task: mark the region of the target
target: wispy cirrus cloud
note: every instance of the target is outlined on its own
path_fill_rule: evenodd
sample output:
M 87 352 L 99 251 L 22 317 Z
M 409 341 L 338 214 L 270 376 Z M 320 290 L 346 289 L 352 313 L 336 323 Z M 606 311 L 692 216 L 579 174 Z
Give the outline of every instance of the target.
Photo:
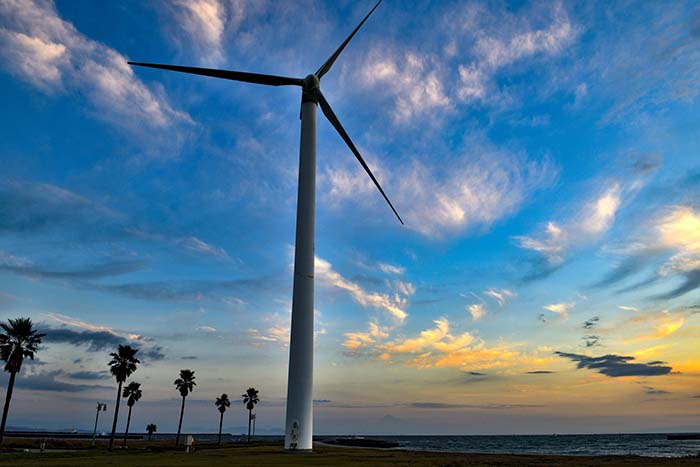
M 477 34 L 473 50 L 475 60 L 470 63 L 460 65 L 458 69 L 459 76 L 458 97 L 463 101 L 469 102 L 493 99 L 494 79 L 499 70 L 519 61 L 536 55 L 553 56 L 559 55 L 562 51 L 575 42 L 581 32 L 581 28 L 572 23 L 561 2 L 555 3 L 551 13 L 552 17 L 551 24 L 544 28 L 503 28 L 499 31 L 488 31 L 492 34 Z
M 634 241 L 628 241 L 629 246 L 617 253 L 623 257 L 619 264 L 594 286 L 599 287 L 608 287 L 618 284 L 643 271 L 655 266 L 650 275 L 634 284 L 623 287 L 619 292 L 626 292 L 657 284 L 662 280 L 679 277 L 683 279 L 682 283 L 665 292 L 658 293 L 651 298 L 658 300 L 667 300 L 679 297 L 700 288 L 700 211 L 689 205 L 669 205 L 662 208 L 633 235 Z M 623 305 L 618 308 L 629 311 L 638 311 L 638 308 Z
M 488 312 L 487 308 L 484 304 L 478 303 L 480 304 L 471 304 L 466 307 L 468 312 L 471 314 L 473 321 L 479 320 L 485 316 Z
M 393 118 L 396 123 L 406 123 L 439 109 L 446 110 L 451 106 L 451 100 L 438 74 L 439 62 L 437 57 L 413 51 L 409 51 L 402 54 L 382 48 L 375 48 L 365 56 L 363 65 L 359 72 L 360 83 L 368 87 L 380 87 L 385 92 L 389 92 L 393 97 L 394 103 Z
M 378 263 L 379 269 L 386 274 L 403 275 L 407 269 L 404 267 L 386 263 Z
M 538 161 L 498 148 L 481 138 L 477 137 L 464 143 L 463 151 L 444 155 L 447 162 L 437 166 L 423 162 L 416 158 L 410 163 L 390 171 L 384 170 L 381 164 L 373 161 L 369 163 L 383 187 L 389 192 L 407 227 L 426 237 L 443 238 L 456 235 L 470 229 L 486 229 L 496 222 L 516 212 L 533 192 L 549 185 L 556 176 L 557 170 L 548 159 Z M 349 202 L 363 202 L 384 209 L 375 193 L 376 189 L 367 179 L 366 174 L 357 169 L 348 170 L 337 168 L 329 170 L 323 181 L 328 189 L 330 201 L 333 206 Z
M 385 42 L 375 47 L 354 66 L 358 82 L 368 89 L 379 88 L 391 101 L 391 112 L 395 124 L 403 125 L 419 120 L 440 120 L 460 105 L 483 104 L 499 104 L 502 98 L 497 79 L 500 74 L 506 74 L 509 66 L 535 56 L 556 57 L 577 40 L 582 29 L 571 21 L 567 12 L 560 2 L 547 11 L 518 15 L 504 9 L 495 14 L 479 4 L 472 3 L 467 5 L 447 6 L 442 13 L 447 22 L 448 34 L 430 34 L 439 37 L 430 46 L 408 48 L 404 45 Z M 534 24 L 542 15 L 549 15 L 549 24 L 543 27 Z M 466 24 L 461 29 L 454 24 Z
M 555 267 L 563 262 L 570 250 L 580 247 L 597 239 L 611 227 L 622 201 L 622 186 L 617 182 L 613 182 L 609 187 L 592 199 L 584 203 L 578 214 L 562 223 L 551 221 L 547 222 L 544 234 L 539 236 L 517 236 L 513 238 L 521 248 L 533 251 L 545 258 L 551 267 Z
M 55 392 L 68 392 L 66 393 L 100 390 L 109 390 L 114 389 L 110 386 L 94 384 L 78 384 L 65 381 L 63 379 L 81 379 L 71 375 L 62 370 L 53 370 L 53 371 L 24 374 L 18 378 L 16 383 L 18 387 L 29 390 Z
M 202 65 L 215 66 L 225 63 L 225 38 L 236 30 L 245 17 L 246 11 L 251 2 L 243 0 L 224 1 L 220 0 L 172 0 L 166 4 L 173 24 L 169 24 L 166 33 L 168 38 L 177 44 L 179 48 L 192 52 Z
M 111 123 L 135 132 L 141 131 L 144 127 L 153 130 L 164 129 L 193 124 L 190 116 L 185 112 L 175 109 L 169 102 L 162 89 L 150 88 L 137 78 L 123 55 L 106 45 L 88 38 L 71 23 L 62 19 L 53 2 L 49 0 L 18 0 L 0 3 L 0 55 L 7 70 L 49 95 L 71 92 L 77 92 L 87 96 L 98 117 Z
M 565 319 L 568 319 L 569 314 L 571 310 L 575 307 L 576 303 L 574 302 L 562 302 L 560 303 L 549 304 L 544 306 L 543 305 L 543 309 L 559 315 Z
M 495 300 L 500 306 L 504 306 L 507 302 L 509 300 L 515 297 L 517 295 L 513 291 L 506 289 L 496 289 L 492 288 L 487 290 L 482 293 L 488 296 Z
M 394 281 L 390 283 L 395 292 L 387 293 L 369 292 L 364 289 L 358 284 L 344 277 L 333 269 L 331 263 L 321 258 L 316 257 L 315 262 L 315 276 L 321 284 L 328 285 L 348 292 L 354 301 L 364 307 L 369 307 L 387 312 L 391 316 L 399 323 L 403 322 L 407 316 L 405 309 L 408 303 L 408 298 L 415 293 L 415 288 L 410 282 Z

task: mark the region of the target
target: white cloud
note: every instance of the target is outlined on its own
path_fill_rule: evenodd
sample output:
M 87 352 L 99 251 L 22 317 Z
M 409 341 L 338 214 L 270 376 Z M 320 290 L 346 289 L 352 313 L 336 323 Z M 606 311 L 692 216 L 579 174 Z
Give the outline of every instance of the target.
M 570 249 L 581 246 L 586 243 L 596 239 L 611 227 L 621 203 L 622 189 L 619 183 L 613 182 L 605 191 L 583 205 L 577 214 L 563 223 L 557 223 L 550 220 L 546 225 L 544 234 L 540 237 L 522 236 L 514 237 L 520 247 L 537 252 L 546 258 L 550 264 L 558 264 L 564 261 L 564 256 Z
M 671 206 L 666 213 L 656 220 L 655 227 L 658 245 L 663 248 L 668 248 L 675 252 L 658 272 L 663 276 L 678 272 L 686 272 L 694 270 L 700 270 L 700 210 L 696 211 L 691 207 L 685 206 Z
M 237 29 L 244 17 L 247 5 L 247 1 L 239 0 L 224 1 L 218 0 L 172 0 L 173 17 L 176 25 L 186 34 L 186 41 L 175 37 L 170 37 L 177 43 L 188 48 L 192 48 L 202 64 L 213 66 L 220 65 L 225 61 L 224 46 L 224 37 Z
M 196 252 L 214 256 L 223 259 L 228 259 L 230 258 L 227 252 L 222 248 L 205 242 L 197 237 L 189 236 L 190 237 L 185 237 L 179 240 L 178 243 L 185 248 Z
M 451 102 L 438 75 L 436 57 L 415 52 L 407 52 L 402 56 L 394 51 L 384 49 L 375 48 L 364 59 L 362 67 L 359 72 L 361 83 L 368 87 L 381 86 L 383 92 L 388 92 L 394 96 L 394 107 L 393 118 L 396 123 L 406 123 L 423 114 L 430 113 L 435 109 L 450 107 Z
M 217 329 L 213 327 L 209 326 L 198 326 L 197 329 L 206 333 L 212 334 L 217 332 Z
M 529 193 L 549 183 L 557 172 L 548 161 L 535 162 L 499 149 L 477 139 L 464 143 L 469 149 L 455 155 L 445 155 L 445 163 L 429 166 L 417 160 L 389 171 L 384 171 L 379 163 L 373 162 L 371 166 L 405 222 L 407 227 L 427 237 L 443 238 L 474 227 L 487 227 L 498 220 L 516 211 L 524 201 Z M 345 181 L 354 179 L 364 187 L 367 175 L 355 168 L 350 170 L 334 169 L 335 176 L 324 178 L 324 183 L 328 183 L 334 207 L 340 206 L 342 201 L 362 202 L 365 210 L 368 203 L 382 203 L 381 210 L 386 209 L 374 186 L 368 185 L 361 190 L 353 190 Z M 341 171 L 345 172 L 342 177 L 337 175 Z M 339 181 L 343 181 L 340 185 L 333 185 Z
M 379 263 L 378 265 L 381 271 L 387 274 L 402 275 L 405 273 L 405 268 L 403 267 L 390 264 L 386 263 Z
M 470 313 L 472 317 L 473 321 L 477 321 L 487 314 L 487 310 L 484 304 L 472 304 L 467 306 L 467 309 Z
M 621 188 L 619 184 L 615 183 L 610 188 L 594 201 L 586 205 L 581 219 L 582 223 L 582 228 L 586 231 L 594 235 L 602 233 L 608 230 L 614 221 L 616 213 L 620 206 L 621 200 Z
M 62 86 L 61 79 L 61 69 L 69 64 L 69 55 L 66 47 L 60 43 L 46 42 L 37 37 L 31 37 L 22 33 L 0 29 L 0 42 L 4 47 L 4 57 L 10 67 L 14 67 L 15 71 L 36 86 L 40 88 L 45 92 L 50 92 Z
M 369 177 L 363 172 L 361 173 L 357 170 L 351 170 L 329 168 L 323 175 L 325 181 L 329 184 L 330 188 L 326 198 L 331 204 L 336 205 L 345 200 L 361 195 L 365 196 L 373 192 L 376 188 Z M 376 177 L 383 177 L 376 171 L 377 165 L 371 161 L 367 161 Z
M 246 332 L 252 339 L 257 341 L 277 344 L 284 347 L 289 346 L 290 336 L 290 327 L 280 326 L 273 326 L 261 331 L 257 329 L 250 329 Z
M 516 15 L 502 10 L 497 16 L 491 16 L 479 6 L 461 4 L 447 10 L 445 17 L 449 19 L 444 32 L 430 34 L 441 39 L 441 43 L 433 45 L 430 49 L 441 51 L 441 55 L 413 48 L 406 52 L 402 44 L 385 43 L 369 51 L 355 67 L 359 83 L 370 88 L 381 86 L 382 95 L 390 94 L 394 100 L 392 111 L 395 124 L 404 124 L 420 118 L 435 120 L 458 103 L 487 102 L 498 102 L 504 99 L 498 89 L 497 75 L 505 71 L 507 66 L 534 56 L 557 56 L 576 40 L 581 30 L 571 22 L 561 3 L 557 3 L 548 14 L 551 18 L 545 28 L 531 25 L 540 18 L 543 12 L 539 11 L 531 18 L 526 15 Z M 470 50 L 459 50 L 462 44 L 473 44 Z M 455 29 L 456 24 L 464 25 Z
M 86 330 L 96 332 L 107 332 L 118 335 L 113 329 L 112 327 L 90 323 L 69 316 L 56 313 L 46 313 L 45 316 L 49 319 L 64 325 L 75 327 Z
M 458 97 L 462 100 L 466 101 L 482 99 L 486 96 L 487 88 L 486 82 L 488 78 L 486 73 L 475 65 L 460 65 L 458 69 L 460 81 L 460 86 L 458 90 Z
M 347 291 L 353 299 L 357 303 L 364 307 L 369 307 L 384 311 L 390 314 L 397 322 L 402 323 L 407 316 L 405 309 L 408 302 L 408 298 L 415 293 L 415 288 L 411 283 L 400 281 L 394 281 L 393 284 L 395 290 L 394 294 L 386 293 L 368 292 L 357 284 L 345 278 L 337 272 L 333 270 L 331 263 L 316 256 L 315 261 L 315 276 L 319 282 Z
M 618 308 L 625 311 L 631 311 L 635 312 L 639 311 L 639 308 L 633 306 L 619 305 Z
M 7 69 L 17 76 L 47 93 L 72 90 L 87 95 L 97 110 L 98 116 L 114 124 L 133 130 L 165 128 L 184 123 L 191 123 L 190 116 L 171 107 L 162 91 L 150 89 L 137 78 L 123 55 L 103 44 L 92 40 L 80 33 L 73 25 L 60 17 L 53 3 L 49 1 L 17 0 L 8 2 L 0 2 L 0 14 L 4 19 L 0 32 L 0 54 Z
M 404 214 L 407 226 L 427 236 L 440 237 L 475 226 L 489 226 L 494 222 L 516 211 L 529 192 L 545 182 L 552 172 L 548 165 L 522 161 L 511 155 L 503 153 L 486 153 L 479 156 L 464 155 L 441 169 L 432 169 L 416 161 L 408 171 L 399 175 L 399 185 L 396 203 Z
M 581 31 L 572 23 L 560 2 L 554 6 L 552 23 L 546 28 L 517 31 L 507 27 L 502 27 L 490 34 L 485 34 L 479 30 L 476 34 L 474 49 L 475 60 L 468 64 L 463 64 L 458 67 L 459 81 L 457 88 L 457 96 L 464 102 L 489 99 L 489 88 L 494 86 L 494 79 L 499 70 L 520 60 L 539 54 L 553 56 L 559 54 L 568 46 L 575 41 Z M 472 23 L 472 28 L 478 26 Z
M 570 302 L 566 303 L 560 303 L 550 304 L 542 307 L 546 310 L 558 314 L 564 318 L 567 319 L 571 310 L 575 307 L 576 303 L 574 302 Z
M 499 68 L 510 64 L 520 59 L 540 53 L 552 55 L 558 53 L 572 42 L 577 36 L 579 32 L 571 23 L 561 4 L 555 6 L 553 23 L 547 28 L 540 30 L 534 30 L 518 33 L 505 40 L 491 37 L 484 37 L 477 40 L 475 47 L 476 53 L 480 60 L 480 64 L 492 68 Z
M 510 299 L 515 297 L 515 293 L 507 289 L 489 289 L 483 292 L 483 293 L 497 301 L 500 306 L 503 306 Z

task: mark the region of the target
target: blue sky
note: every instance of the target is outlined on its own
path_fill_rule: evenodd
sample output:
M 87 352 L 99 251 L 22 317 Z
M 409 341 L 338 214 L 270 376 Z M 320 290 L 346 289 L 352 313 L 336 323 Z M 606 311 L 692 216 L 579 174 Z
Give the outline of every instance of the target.
M 700 256 L 700 176 L 698 7 L 691 2 L 384 2 L 322 81 L 323 92 L 407 224 L 401 227 L 329 122 L 319 118 L 316 250 L 316 426 L 318 432 L 481 433 L 583 432 L 693 429 L 698 423 Z M 141 348 L 144 364 L 132 378 L 143 383 L 144 397 L 134 411 L 135 426 L 156 422 L 162 431 L 175 429 L 178 398 L 172 383 L 180 368 L 194 368 L 198 381 L 185 422 L 185 430 L 215 430 L 214 398 L 223 391 L 236 396 L 252 384 L 261 390 L 259 426 L 273 430 L 283 425 L 296 199 L 300 98 L 298 89 L 270 88 L 127 66 L 128 60 L 223 68 L 301 77 L 317 69 L 372 5 L 362 2 L 208 0 L 135 2 L 58 2 L 22 0 L 0 5 L 0 83 L 3 101 L 0 194 L 0 317 L 30 316 L 50 334 L 35 363 L 24 366 L 10 417 L 11 426 L 90 427 L 95 400 L 112 402 L 113 382 L 104 373 L 109 351 L 124 341 Z M 243 409 L 224 421 L 232 430 L 246 423 Z

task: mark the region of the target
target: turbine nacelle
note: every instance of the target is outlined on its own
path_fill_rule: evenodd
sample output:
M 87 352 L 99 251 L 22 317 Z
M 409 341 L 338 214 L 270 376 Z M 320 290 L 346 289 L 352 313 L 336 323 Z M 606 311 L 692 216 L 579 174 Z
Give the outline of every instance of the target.
M 309 74 L 303 79 L 302 84 L 302 102 L 312 102 L 317 103 L 319 102 L 320 88 L 320 81 L 318 77 L 314 74 Z

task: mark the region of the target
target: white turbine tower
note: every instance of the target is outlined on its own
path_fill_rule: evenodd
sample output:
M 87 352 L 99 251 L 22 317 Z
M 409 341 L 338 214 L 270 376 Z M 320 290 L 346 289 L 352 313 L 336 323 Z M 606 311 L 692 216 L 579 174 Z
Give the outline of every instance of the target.
M 383 0 L 379 1 L 338 48 L 314 74 L 309 74 L 304 79 L 235 71 L 159 64 L 128 62 L 134 65 L 207 76 L 237 81 L 274 86 L 292 85 L 302 87 L 300 153 L 292 312 L 285 436 L 285 449 L 308 451 L 312 449 L 313 433 L 313 400 L 314 272 L 315 179 L 316 165 L 316 116 L 318 104 L 325 116 L 338 132 L 374 183 L 402 225 L 400 217 L 326 100 L 320 89 L 320 80 L 329 70 L 350 41 Z

